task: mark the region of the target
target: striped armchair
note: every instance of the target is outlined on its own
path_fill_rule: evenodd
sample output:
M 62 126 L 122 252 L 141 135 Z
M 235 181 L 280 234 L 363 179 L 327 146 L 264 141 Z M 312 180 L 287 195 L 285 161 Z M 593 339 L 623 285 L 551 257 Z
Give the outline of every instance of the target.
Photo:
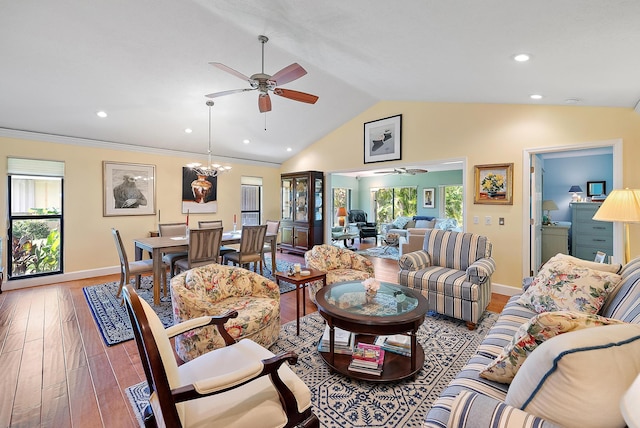
M 398 274 L 398 283 L 419 290 L 428 300 L 430 310 L 465 321 L 469 329 L 474 329 L 489 303 L 491 295 L 491 276 L 495 270 L 495 262 L 491 257 L 492 245 L 487 237 L 475 234 L 434 229 L 428 229 L 425 235 L 422 250 L 409 253 L 402 256 L 399 261 L 400 270 Z

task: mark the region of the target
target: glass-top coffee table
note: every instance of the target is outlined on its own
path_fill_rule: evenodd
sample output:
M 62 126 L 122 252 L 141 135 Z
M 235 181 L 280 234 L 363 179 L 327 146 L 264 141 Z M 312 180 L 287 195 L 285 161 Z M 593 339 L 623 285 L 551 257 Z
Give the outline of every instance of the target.
M 326 320 L 330 330 L 329 352 L 320 352 L 321 356 L 331 369 L 350 377 L 370 381 L 393 381 L 416 375 L 424 363 L 424 351 L 416 338 L 416 334 L 423 321 L 428 308 L 427 300 L 418 291 L 399 285 L 382 282 L 380 288 L 374 298 L 367 296 L 361 281 L 331 284 L 319 290 L 316 296 L 319 313 Z M 352 356 L 334 352 L 335 337 L 334 332 L 335 326 L 357 334 L 356 342 L 373 343 L 376 335 L 409 334 L 411 341 L 411 356 L 405 356 L 386 351 L 381 376 L 347 370 Z

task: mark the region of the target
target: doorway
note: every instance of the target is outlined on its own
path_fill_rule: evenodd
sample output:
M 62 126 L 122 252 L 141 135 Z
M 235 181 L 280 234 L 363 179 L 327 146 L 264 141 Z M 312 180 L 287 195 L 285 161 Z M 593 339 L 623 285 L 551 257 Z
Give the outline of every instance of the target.
M 597 142 L 585 143 L 576 145 L 528 149 L 523 151 L 523 195 L 527 195 L 530 203 L 526 204 L 526 196 L 523 202 L 523 224 L 529 224 L 529 228 L 523 227 L 523 243 L 528 243 L 529 251 L 523 251 L 522 270 L 524 275 L 535 275 L 539 266 L 537 262 L 541 259 L 540 233 L 542 221 L 542 205 L 541 184 L 540 165 L 537 170 L 532 169 L 538 160 L 542 157 L 554 154 L 559 155 L 574 156 L 584 155 L 593 150 L 608 148 L 612 151 L 612 189 L 622 187 L 622 140 L 617 139 Z M 613 258 L 617 261 L 621 261 L 623 251 L 622 242 L 622 226 L 614 223 L 613 244 L 614 251 Z

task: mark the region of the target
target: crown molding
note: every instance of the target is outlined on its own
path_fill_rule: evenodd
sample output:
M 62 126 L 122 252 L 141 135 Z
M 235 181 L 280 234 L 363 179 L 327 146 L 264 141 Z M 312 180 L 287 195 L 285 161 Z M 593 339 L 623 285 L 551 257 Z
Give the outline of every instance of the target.
M 175 157 L 181 157 L 186 159 L 201 158 L 206 158 L 205 154 L 156 148 L 97 140 L 27 131 L 4 128 L 0 128 L 0 137 L 15 138 L 19 139 L 43 142 L 64 144 L 88 147 L 134 152 Z M 221 162 L 277 168 L 281 168 L 281 164 L 270 162 L 252 160 L 239 158 L 219 156 L 214 157 Z

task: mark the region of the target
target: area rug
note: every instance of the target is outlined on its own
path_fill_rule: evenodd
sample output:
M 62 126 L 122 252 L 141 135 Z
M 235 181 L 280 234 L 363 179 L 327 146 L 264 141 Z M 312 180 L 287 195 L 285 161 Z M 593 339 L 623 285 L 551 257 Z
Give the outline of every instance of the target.
M 367 256 L 376 257 L 395 260 L 399 260 L 399 251 L 398 247 L 394 247 L 390 246 L 391 247 L 380 246 L 382 247 L 375 247 L 369 248 L 365 250 L 360 250 L 356 253 Z
M 296 336 L 296 322 L 292 321 L 282 326 L 278 341 L 269 349 L 276 354 L 285 351 L 294 351 L 299 355 L 298 363 L 291 367 L 311 389 L 313 410 L 320 420 L 321 427 L 421 427 L 426 414 L 435 400 L 473 354 L 497 318 L 497 314 L 487 312 L 474 331 L 468 330 L 464 322 L 436 314 L 428 314 L 418 333 L 418 339 L 425 350 L 425 364 L 415 379 L 385 383 L 372 383 L 354 380 L 340 374 L 331 374 L 317 351 L 317 344 L 326 324 L 317 312 L 301 318 L 300 336 Z M 148 390 L 146 381 L 127 388 L 125 392 L 142 427 L 141 411 L 147 406 Z
M 85 287 L 83 289 L 84 295 L 101 334 L 106 344 L 110 346 L 133 339 L 133 331 L 125 307 L 120 304 L 121 299 L 116 297 L 119 281 Z M 139 295 L 152 306 L 165 326 L 173 326 L 173 318 L 171 300 L 170 296 L 162 297 L 159 305 L 153 305 L 152 276 L 142 276 L 141 281 L 141 288 L 137 290 Z M 280 292 L 284 293 L 294 290 L 296 285 L 280 282 Z M 289 262 L 276 260 L 278 271 L 285 271 L 293 264 Z M 272 278 L 270 257 L 266 255 L 267 266 L 270 267 L 263 272 L 265 277 Z

